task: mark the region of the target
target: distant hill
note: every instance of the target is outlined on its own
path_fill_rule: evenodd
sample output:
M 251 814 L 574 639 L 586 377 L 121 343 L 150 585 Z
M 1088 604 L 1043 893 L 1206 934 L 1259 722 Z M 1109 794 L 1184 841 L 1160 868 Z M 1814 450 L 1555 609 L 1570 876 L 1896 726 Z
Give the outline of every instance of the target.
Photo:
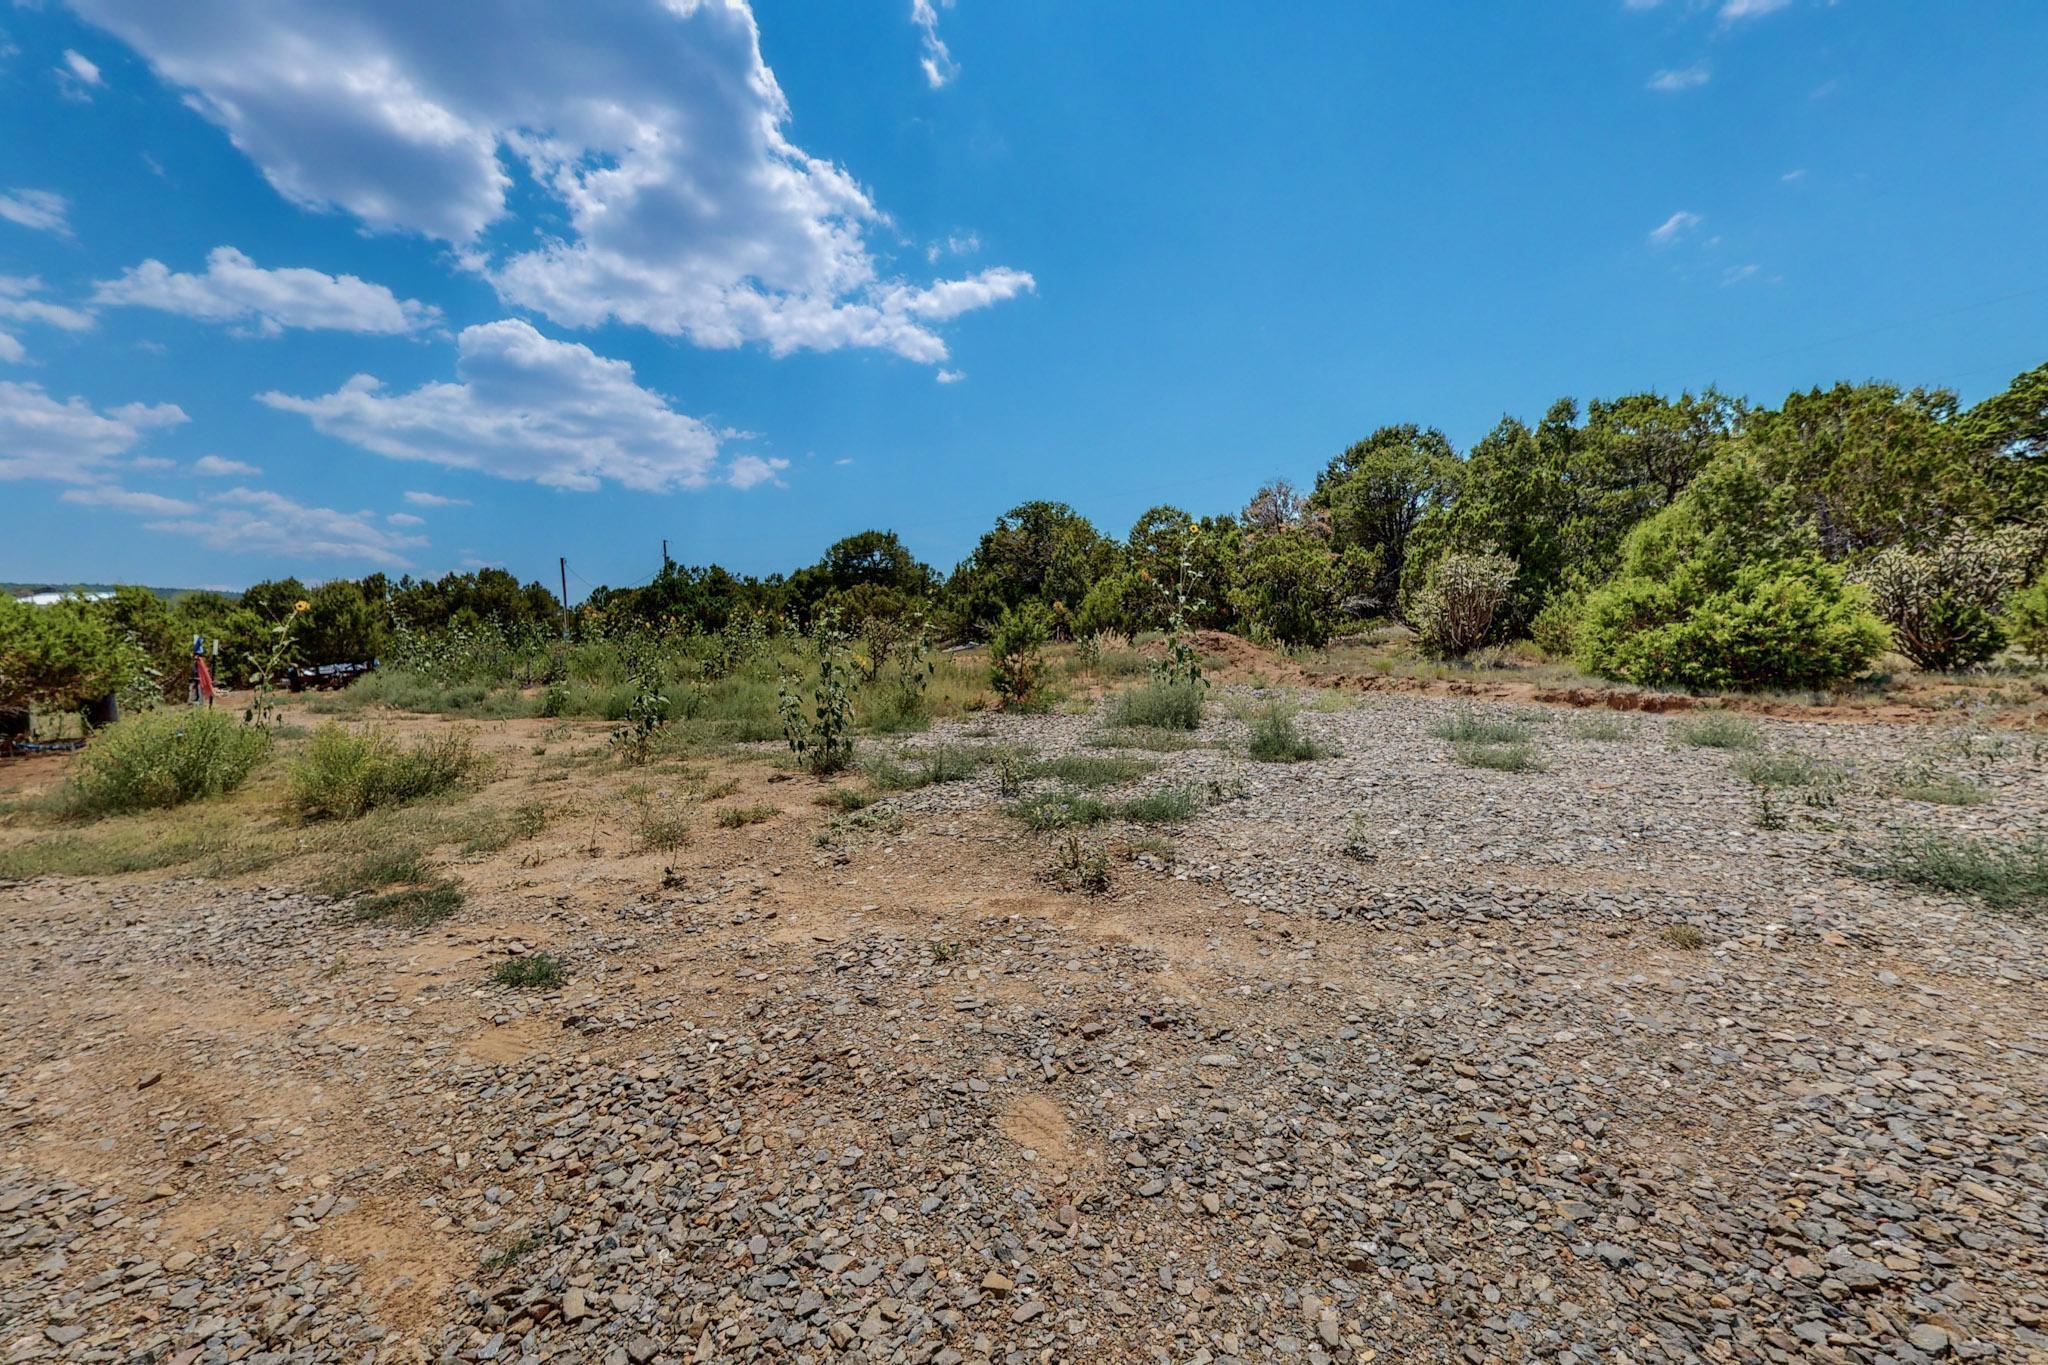
M 23 597 L 44 593 L 67 593 L 76 591 L 92 594 L 111 593 L 116 585 L 111 583 L 0 582 L 0 591 L 14 597 Z M 202 589 L 186 587 L 150 587 L 146 589 L 169 602 L 174 602 L 183 596 Z

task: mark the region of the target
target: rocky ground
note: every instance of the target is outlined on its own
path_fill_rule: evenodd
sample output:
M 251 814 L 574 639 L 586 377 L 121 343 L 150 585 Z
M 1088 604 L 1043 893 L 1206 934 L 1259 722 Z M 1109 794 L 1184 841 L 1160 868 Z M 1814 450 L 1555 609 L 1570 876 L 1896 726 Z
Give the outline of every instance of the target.
M 561 836 L 459 864 L 469 908 L 427 930 L 361 924 L 297 890 L 194 880 L 37 881 L 0 890 L 0 1357 L 27 1360 L 1121 1361 L 2048 1360 L 2048 919 L 1869 882 L 1852 869 L 1889 831 L 1935 826 L 2016 838 L 2048 826 L 2048 762 L 2019 735 L 1968 760 L 1991 800 L 1954 808 L 1891 796 L 1884 774 L 1955 739 L 1918 726 L 1766 723 L 1772 745 L 1840 762 L 1843 780 L 1821 805 L 1790 794 L 1767 823 L 1727 752 L 1674 744 L 1676 718 L 1630 717 L 1619 738 L 1592 739 L 1562 710 L 1532 720 L 1543 772 L 1467 769 L 1431 731 L 1452 702 L 1390 696 L 1300 719 L 1337 756 L 1294 765 L 1253 764 L 1220 696 L 1200 748 L 1166 754 L 1125 792 L 1190 786 L 1206 799 L 1165 850 L 1118 826 L 1083 836 L 1117 851 L 1106 895 L 1069 893 L 1046 875 L 1061 846 L 1006 817 L 995 771 L 894 797 L 850 820 L 817 808 L 814 783 L 742 761 L 736 800 L 774 805 L 766 824 L 698 830 L 677 854 L 633 853 L 617 802 L 570 820 Z M 925 738 L 1084 751 L 1098 716 L 982 720 Z M 538 946 L 571 964 L 568 984 L 537 994 L 488 984 L 493 961 Z

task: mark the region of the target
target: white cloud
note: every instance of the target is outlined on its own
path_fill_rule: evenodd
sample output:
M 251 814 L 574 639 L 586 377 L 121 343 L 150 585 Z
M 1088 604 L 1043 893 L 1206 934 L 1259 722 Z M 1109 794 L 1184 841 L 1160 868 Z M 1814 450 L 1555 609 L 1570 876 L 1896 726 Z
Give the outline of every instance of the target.
M 254 477 L 262 475 L 260 469 L 244 462 L 209 454 L 195 461 L 192 467 L 194 473 L 206 477 Z
M 1782 174 L 1779 178 L 1781 183 L 1796 183 L 1806 178 L 1809 173 L 1805 168 L 1798 168 Z
M 52 304 L 33 297 L 42 291 L 42 281 L 36 276 L 0 275 L 0 320 L 40 323 L 72 331 L 88 330 L 95 324 L 91 313 L 61 305 Z
M 129 467 L 138 470 L 153 472 L 162 472 L 177 468 L 177 462 L 167 458 L 152 456 L 136 456 L 128 461 Z
M 271 337 L 288 328 L 336 330 L 381 335 L 410 333 L 435 324 L 441 315 L 436 307 L 395 296 L 389 289 L 349 275 L 333 276 L 308 268 L 264 269 L 238 249 L 221 245 L 210 253 L 204 275 L 178 274 L 151 258 L 115 279 L 98 283 L 94 301 L 99 305 L 147 307 L 208 321 L 238 323 Z
M 63 64 L 55 68 L 60 89 L 66 97 L 83 101 L 91 98 L 90 91 L 104 85 L 100 69 L 94 62 L 74 50 L 66 49 L 63 54 Z
M 1731 22 L 1764 16 L 1785 8 L 1791 0 L 1724 0 L 1718 15 L 1723 21 Z
M 24 227 L 69 236 L 70 230 L 67 222 L 68 202 L 64 196 L 52 191 L 27 188 L 19 188 L 0 193 L 0 218 Z
M 99 411 L 79 396 L 61 402 L 49 396 L 39 384 L 0 381 L 0 480 L 43 479 L 80 484 L 93 483 L 106 465 L 141 443 L 153 429 L 181 424 L 189 419 L 178 406 L 130 404 Z
M 388 513 L 385 519 L 388 524 L 403 527 L 417 527 L 426 524 L 425 519 L 414 514 L 403 512 Z
M 921 51 L 920 66 L 931 88 L 940 89 L 956 77 L 959 69 L 948 48 L 937 32 L 938 18 L 934 0 L 912 0 L 911 19 L 921 32 Z M 954 0 L 937 0 L 938 4 L 950 9 Z
M 888 220 L 845 168 L 807 154 L 784 135 L 791 110 L 760 52 L 755 18 L 744 0 L 596 1 L 580 5 L 470 5 L 456 24 L 438 7 L 382 0 L 339 6 L 320 0 L 75 0 L 80 11 L 134 46 L 295 203 L 341 207 L 373 227 L 416 231 L 454 244 L 461 261 L 490 280 L 505 301 L 577 328 L 618 321 L 715 348 L 761 343 L 774 353 L 871 346 L 937 365 L 948 353 L 933 325 L 950 317 L 909 307 L 937 289 L 980 308 L 1034 287 L 1030 276 L 1011 269 L 925 287 L 883 274 L 865 234 Z M 514 168 L 532 181 L 519 200 L 554 201 L 546 221 L 522 225 L 508 220 Z
M 1673 213 L 1668 219 L 1648 234 L 1648 239 L 1653 246 L 1667 246 L 1692 232 L 1704 221 L 1699 214 L 1682 210 Z
M 192 515 L 200 510 L 195 503 L 152 493 L 130 490 L 109 484 L 97 484 L 91 486 L 68 489 L 61 494 L 62 501 L 83 505 L 105 507 L 142 514 L 162 516 Z
M 703 423 L 670 407 L 665 397 L 639 386 L 628 363 L 599 356 L 584 345 L 549 340 L 523 321 L 507 320 L 465 328 L 458 337 L 457 383 L 430 383 L 403 395 L 385 392 L 379 379 L 360 373 L 332 394 L 307 399 L 268 391 L 258 399 L 273 408 L 300 413 L 328 434 L 392 458 L 419 460 L 564 488 L 592 491 L 606 481 L 649 492 L 708 483 L 718 456 L 718 437 Z
M 948 385 L 959 382 L 966 377 L 963 371 L 942 368 L 936 374 L 935 378 L 938 383 Z
M 427 544 L 425 537 L 390 530 L 376 524 L 371 515 L 310 506 L 270 491 L 238 487 L 210 498 L 204 506 L 191 505 L 146 524 L 153 530 L 199 538 L 214 549 L 227 552 L 263 552 L 300 558 L 311 557 L 357 560 L 400 569 L 413 567 L 404 551 Z
M 1657 71 L 1646 84 L 1646 88 L 1661 93 L 1674 93 L 1703 86 L 1711 80 L 1711 71 L 1708 63 L 1703 59 L 1685 67 Z
M 788 460 L 781 458 L 763 458 L 748 453 L 734 458 L 729 465 L 726 480 L 735 489 L 745 490 L 767 481 L 773 481 L 778 486 L 785 486 L 778 475 L 789 467 Z
M 436 508 L 454 506 L 467 507 L 473 505 L 470 500 L 445 496 L 421 491 L 406 491 L 403 495 L 405 501 L 411 505 Z
M 25 360 L 27 352 L 18 339 L 5 332 L 0 332 L 0 362 L 11 363 L 19 363 Z
M 1744 282 L 1756 276 L 1761 268 L 1752 262 L 1728 267 L 1722 273 L 1720 282 L 1724 287 Z

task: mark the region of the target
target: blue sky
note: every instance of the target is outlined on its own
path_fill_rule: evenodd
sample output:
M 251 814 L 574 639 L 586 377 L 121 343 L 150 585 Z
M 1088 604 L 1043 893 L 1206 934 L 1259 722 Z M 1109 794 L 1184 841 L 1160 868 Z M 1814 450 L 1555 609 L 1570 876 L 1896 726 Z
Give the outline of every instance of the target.
M 1033 496 L 1068 500 L 1115 535 L 1154 502 L 1229 511 L 1269 476 L 1307 477 L 1341 447 L 1386 422 L 1441 424 L 1462 449 L 1508 412 L 1534 419 L 1552 399 L 1715 384 L 1766 401 L 1836 377 L 1950 385 L 1972 400 L 2048 357 L 2046 8 L 2021 3 L 1938 6 L 1859 0 L 1279 6 L 913 0 L 421 5 L 403 0 L 18 0 L 0 14 L 0 578 L 210 584 L 498 565 L 551 582 L 561 553 L 582 585 L 644 579 L 667 536 L 678 558 L 758 573 L 801 566 L 839 535 L 883 525 L 948 569 L 1000 511 Z

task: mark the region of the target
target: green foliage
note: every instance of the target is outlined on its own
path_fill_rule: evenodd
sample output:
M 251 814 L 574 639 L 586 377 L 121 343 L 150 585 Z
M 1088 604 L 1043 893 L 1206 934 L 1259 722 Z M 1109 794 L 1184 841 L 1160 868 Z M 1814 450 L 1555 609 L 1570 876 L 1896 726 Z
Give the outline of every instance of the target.
M 542 952 L 511 957 L 495 965 L 491 973 L 491 979 L 496 985 L 517 989 L 551 989 L 564 983 L 568 976 L 567 963 L 549 954 Z
M 468 734 L 456 731 L 405 746 L 378 730 L 351 732 L 331 722 L 316 730 L 289 769 L 293 804 L 308 818 L 352 819 L 378 807 L 403 804 L 450 790 L 470 778 L 479 766 Z
M 1894 545 L 1881 550 L 1856 576 L 1869 590 L 1875 610 L 1891 629 L 1893 646 L 1923 669 L 1945 671 L 1972 666 L 1994 657 L 2007 642 L 1999 610 L 2040 556 L 2044 534 L 2031 528 L 2007 527 L 1986 534 L 1958 524 L 1930 548 L 1917 551 Z
M 1409 425 L 1383 427 L 1334 458 L 1318 478 L 1309 505 L 1328 512 L 1332 549 L 1341 557 L 1355 553 L 1366 570 L 1347 573 L 1348 586 L 1375 608 L 1390 611 L 1397 597 L 1411 538 L 1425 517 L 1439 513 L 1455 499 L 1464 470 L 1443 432 Z
M 72 597 L 40 608 L 0 593 L 0 710 L 70 710 L 90 700 L 116 693 L 142 670 L 147 660 L 87 600 Z
M 1783 563 L 1752 565 L 1739 570 L 1726 590 L 1702 593 L 1698 576 L 1683 570 L 1663 582 L 1641 577 L 1617 580 L 1591 597 L 1581 631 L 1579 663 L 1589 671 L 1634 684 L 1716 690 L 1829 686 L 1864 671 L 1884 649 L 1888 635 L 1869 610 L 1863 590 L 1846 582 L 1840 569 L 1811 557 Z
M 1091 896 L 1106 895 L 1112 888 L 1111 864 L 1106 850 L 1096 845 L 1085 843 L 1076 835 L 1070 834 L 1061 844 L 1051 875 L 1053 882 L 1064 889 Z
M 1118 547 L 1065 503 L 1033 501 L 1012 509 L 997 521 L 955 573 L 948 587 L 951 609 L 962 633 L 991 628 L 1006 615 L 1034 604 L 1047 612 L 1048 626 L 1054 604 L 1063 604 L 1070 615 L 1078 610 L 1094 583 L 1118 569 Z
M 1257 537 L 1242 551 L 1231 600 L 1246 624 L 1258 634 L 1285 645 L 1319 647 L 1327 641 L 1338 605 L 1340 585 L 1337 562 L 1327 541 L 1308 528 L 1291 526 Z
M 761 804 L 751 806 L 726 808 L 718 812 L 716 821 L 720 828 L 737 829 L 768 821 L 774 818 L 778 812 L 774 806 Z
M 1120 729 L 1194 731 L 1200 727 L 1203 712 L 1204 688 L 1198 683 L 1157 680 L 1119 693 L 1108 708 L 1107 722 Z
M 788 672 L 783 673 L 778 705 L 785 741 L 800 764 L 818 776 L 840 771 L 854 762 L 852 673 L 843 651 L 844 639 L 834 618 L 826 617 L 813 630 L 814 678 L 808 683 L 808 708 L 800 692 L 806 684 Z
M 1929 832 L 1899 838 L 1860 869 L 1869 876 L 1935 891 L 1973 896 L 1994 907 L 2037 906 L 2048 902 L 2048 842 L 2037 838 L 2003 846 L 1965 837 Z
M 1453 712 L 1431 725 L 1431 734 L 1456 743 L 1477 743 L 1500 744 L 1525 742 L 1533 736 L 1529 726 L 1521 722 L 1483 715 L 1470 709 L 1460 709 Z
M 1496 615 L 1512 590 L 1517 571 L 1515 562 L 1501 555 L 1454 552 L 1442 556 L 1430 568 L 1419 591 L 1410 600 L 1407 614 L 1422 652 L 1432 658 L 1461 658 L 1486 641 Z
M 2007 605 L 2004 628 L 2016 649 L 2041 664 L 2048 664 L 2048 570 L 2044 570 L 2032 585 L 2013 595 Z
M 1617 577 L 1588 597 L 1577 634 L 1578 662 L 1586 671 L 1637 684 L 1718 690 L 1831 685 L 1866 669 L 1888 642 L 1883 625 L 1868 609 L 1866 593 L 1812 551 L 1813 535 L 1792 509 L 1789 491 L 1770 482 L 1754 459 L 1732 457 L 1714 462 L 1674 503 L 1630 532 Z
M 96 734 L 74 767 L 70 779 L 69 803 L 78 810 L 100 814 L 166 807 L 221 795 L 240 787 L 268 749 L 269 735 L 224 713 L 208 709 L 179 708 L 133 715 Z
M 662 729 L 670 719 L 671 702 L 667 695 L 643 684 L 636 692 L 619 727 L 612 732 L 610 745 L 627 763 L 637 766 L 647 763 Z
M 1296 711 L 1291 705 L 1275 702 L 1266 706 L 1250 722 L 1249 754 L 1255 761 L 1275 763 L 1292 763 L 1318 760 L 1330 756 L 1330 751 L 1302 734 L 1296 724 Z
M 1012 710 L 1025 709 L 1036 701 L 1044 666 L 1042 649 L 1050 635 L 1051 619 L 1048 609 L 1036 602 L 1027 602 L 1021 606 L 1004 610 L 991 635 L 989 646 L 991 684 L 1002 708 Z

